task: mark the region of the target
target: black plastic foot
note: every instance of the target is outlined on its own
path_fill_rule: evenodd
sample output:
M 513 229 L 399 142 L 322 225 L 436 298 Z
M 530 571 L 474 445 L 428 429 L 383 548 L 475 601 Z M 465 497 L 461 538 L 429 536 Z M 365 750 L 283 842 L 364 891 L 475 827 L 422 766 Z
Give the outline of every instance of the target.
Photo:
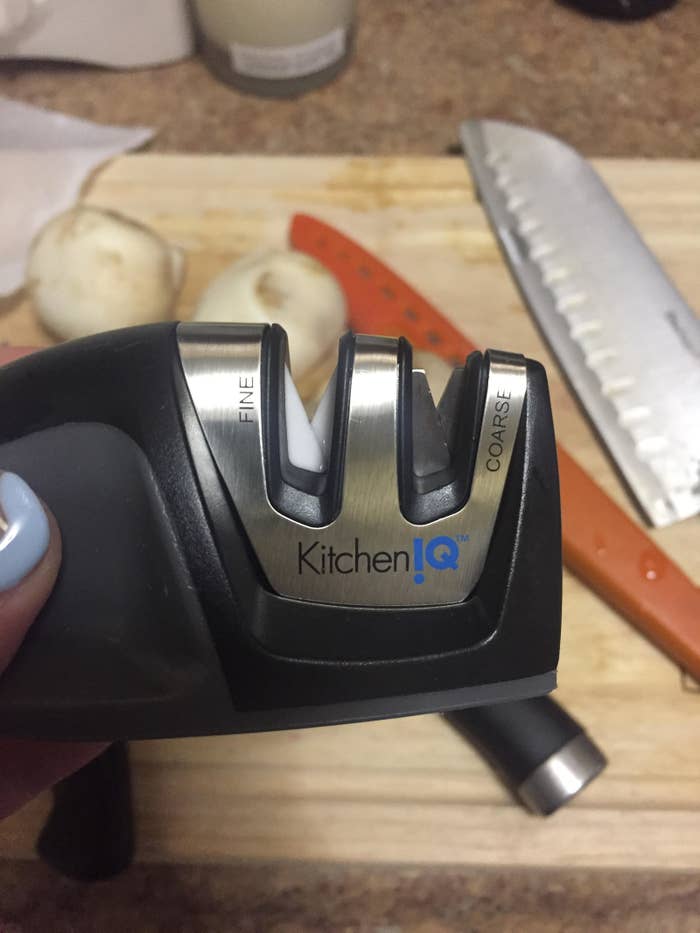
M 134 838 L 130 770 L 126 744 L 114 744 L 91 762 L 55 786 L 53 808 L 37 842 L 37 851 L 41 858 L 63 875 L 76 880 L 91 882 L 109 878 L 126 869 L 132 862 L 134 850 Z

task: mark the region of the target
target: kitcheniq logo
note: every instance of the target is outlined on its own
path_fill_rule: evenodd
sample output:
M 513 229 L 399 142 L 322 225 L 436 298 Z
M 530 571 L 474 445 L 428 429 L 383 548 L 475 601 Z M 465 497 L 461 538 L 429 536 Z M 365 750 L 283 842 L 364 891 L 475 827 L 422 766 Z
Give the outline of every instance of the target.
M 355 538 L 351 549 L 341 550 L 330 544 L 325 544 L 318 540 L 308 544 L 297 542 L 298 575 L 311 574 L 321 576 L 337 574 L 412 573 L 414 584 L 424 584 L 427 570 L 443 571 L 459 569 L 460 547 L 470 539 L 465 533 L 454 536 L 438 535 L 426 540 L 421 537 L 413 538 L 412 550 L 371 551 L 361 548 L 359 538 Z

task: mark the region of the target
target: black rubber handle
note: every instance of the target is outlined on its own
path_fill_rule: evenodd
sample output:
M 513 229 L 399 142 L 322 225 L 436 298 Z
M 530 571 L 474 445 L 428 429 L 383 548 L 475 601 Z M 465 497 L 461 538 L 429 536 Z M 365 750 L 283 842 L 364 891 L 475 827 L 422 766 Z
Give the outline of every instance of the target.
M 445 718 L 475 747 L 497 773 L 511 792 L 532 809 L 541 813 L 552 812 L 567 801 L 600 772 L 605 764 L 605 758 L 586 734 L 582 726 L 549 696 L 472 708 L 447 713 Z M 571 777 L 568 785 L 552 786 L 546 773 L 547 763 L 552 763 L 572 748 L 579 750 L 574 766 L 579 772 Z M 547 782 L 547 795 L 550 805 L 534 803 L 531 797 L 523 793 L 524 784 L 533 779 L 533 774 Z M 577 746 L 571 744 L 579 738 Z M 559 760 L 559 770 L 563 763 Z

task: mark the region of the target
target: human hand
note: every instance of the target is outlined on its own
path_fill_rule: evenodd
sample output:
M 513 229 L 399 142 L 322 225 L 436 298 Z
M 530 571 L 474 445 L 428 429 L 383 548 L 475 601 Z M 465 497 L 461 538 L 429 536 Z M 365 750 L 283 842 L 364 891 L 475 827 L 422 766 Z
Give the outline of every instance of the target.
M 61 537 L 55 518 L 26 483 L 16 474 L 1 471 L 0 463 L 0 675 L 10 664 L 22 641 L 50 594 L 59 572 L 61 560 Z M 107 747 L 102 743 L 82 743 L 39 741 L 11 738 L 0 738 L 0 819 L 12 813 L 41 791 L 80 768 Z M 14 348 L 0 348 L 0 366 L 30 351 Z

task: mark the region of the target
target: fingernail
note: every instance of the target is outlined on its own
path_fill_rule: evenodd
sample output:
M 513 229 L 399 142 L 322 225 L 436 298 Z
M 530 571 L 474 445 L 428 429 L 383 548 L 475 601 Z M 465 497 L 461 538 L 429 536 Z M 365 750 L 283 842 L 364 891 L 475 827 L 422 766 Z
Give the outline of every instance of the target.
M 37 496 L 22 478 L 12 472 L 2 472 L 0 479 L 0 592 L 12 588 L 21 582 L 40 561 L 48 549 L 50 533 L 48 518 Z

